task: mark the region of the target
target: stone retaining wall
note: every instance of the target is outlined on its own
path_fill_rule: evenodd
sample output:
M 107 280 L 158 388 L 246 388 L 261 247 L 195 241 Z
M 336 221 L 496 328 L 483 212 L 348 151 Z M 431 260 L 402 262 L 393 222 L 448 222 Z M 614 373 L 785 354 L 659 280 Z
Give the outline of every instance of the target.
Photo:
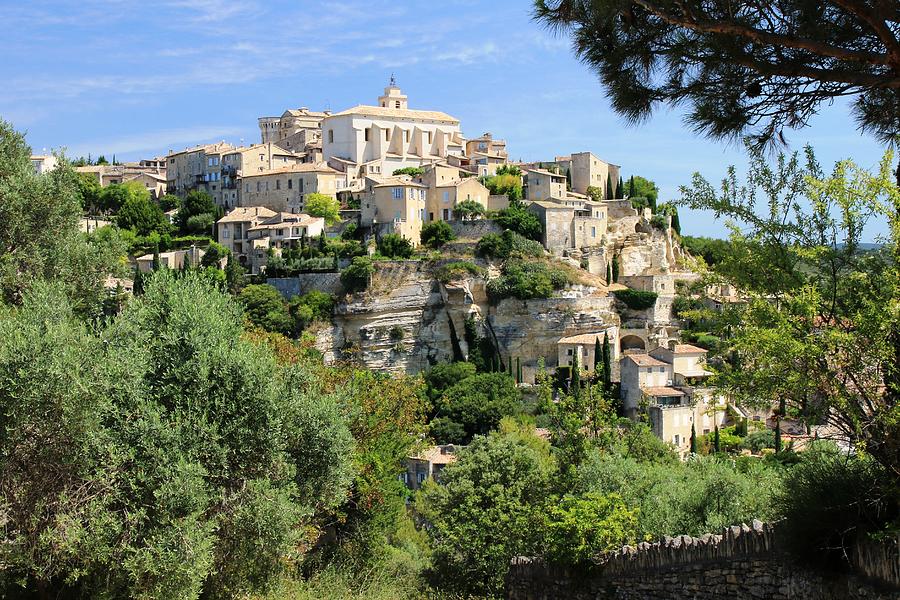
M 503 230 L 495 221 L 486 219 L 479 219 L 470 221 L 456 220 L 448 222 L 452 228 L 456 237 L 462 239 L 477 240 L 490 233 L 500 234 Z
M 519 557 L 513 559 L 508 577 L 508 599 L 513 600 L 548 600 L 558 598 L 570 598 L 576 600 L 740 600 L 896 600 L 900 595 L 900 589 L 886 581 L 849 575 L 823 574 L 793 564 L 777 551 L 775 534 L 770 526 L 755 521 L 752 528 L 745 525 L 726 528 L 721 535 L 705 535 L 699 538 L 684 536 L 669 538 L 655 544 L 642 543 L 605 556 L 596 564 L 579 570 L 548 565 L 541 559 Z M 896 560 L 889 550 L 884 559 L 879 555 L 878 560 Z M 883 566 L 872 565 L 872 570 L 885 571 Z
M 340 273 L 334 272 L 323 272 L 319 273 L 303 273 L 295 277 L 283 278 L 268 278 L 267 283 L 273 286 L 288 300 L 295 295 L 302 295 L 312 290 L 319 290 L 334 295 L 340 295 L 343 291 L 340 282 Z

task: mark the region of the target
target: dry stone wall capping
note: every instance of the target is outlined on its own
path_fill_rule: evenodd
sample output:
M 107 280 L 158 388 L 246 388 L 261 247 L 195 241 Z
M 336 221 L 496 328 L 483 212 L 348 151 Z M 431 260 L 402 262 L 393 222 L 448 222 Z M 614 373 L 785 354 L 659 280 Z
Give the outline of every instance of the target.
M 897 540 L 883 544 L 866 544 L 865 548 L 855 553 L 854 564 L 859 575 L 848 574 L 820 573 L 794 564 L 779 551 L 774 528 L 755 520 L 752 526 L 742 525 L 727 528 L 719 535 L 669 537 L 655 544 L 645 543 L 626 547 L 600 558 L 596 564 L 580 569 L 558 567 L 545 563 L 541 558 L 513 558 L 507 582 L 509 600 L 548 600 L 562 598 L 578 600 L 766 600 L 897 600 L 900 596 L 900 581 L 896 580 L 898 564 Z

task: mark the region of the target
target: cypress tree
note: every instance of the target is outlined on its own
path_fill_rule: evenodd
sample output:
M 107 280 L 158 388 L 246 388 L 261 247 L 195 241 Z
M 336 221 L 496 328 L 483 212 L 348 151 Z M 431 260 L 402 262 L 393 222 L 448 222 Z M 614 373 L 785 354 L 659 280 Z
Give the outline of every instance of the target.
M 780 418 L 778 418 L 776 422 L 775 435 L 775 453 L 781 453 L 783 448 L 781 427 L 780 424 Z
M 155 271 L 159 270 L 161 266 L 160 251 L 159 243 L 157 241 L 154 246 L 152 261 L 152 269 Z
M 672 216 L 671 226 L 680 236 L 681 232 L 678 212 L 676 207 L 673 211 Z
M 617 282 L 619 277 L 620 268 L 618 256 L 615 256 L 613 260 L 612 267 L 612 278 L 613 282 Z
M 716 425 L 714 432 L 714 449 L 715 453 L 720 453 L 720 435 L 718 425 Z
M 624 199 L 624 188 L 623 181 L 621 175 L 620 176 L 618 180 L 618 184 L 616 190 L 616 198 L 619 199 Z
M 516 357 L 516 380 L 517 384 L 523 383 L 523 373 L 522 366 L 520 361 L 520 357 Z
M 607 263 L 606 268 L 606 277 L 607 285 L 608 285 L 613 282 L 612 281 L 611 271 L 611 267 L 610 263 Z
M 608 333 L 604 333 L 603 350 L 602 349 L 603 357 L 603 375 L 604 377 L 603 382 L 605 391 L 609 391 L 611 387 L 611 350 L 609 340 Z
M 633 174 L 630 178 L 629 183 L 629 189 L 628 196 L 630 197 L 634 197 L 635 192 L 634 185 L 634 178 Z
M 690 452 L 693 454 L 697 454 L 697 442 L 695 426 L 692 422 L 692 426 L 690 440 Z
M 595 338 L 594 357 L 594 363 L 593 368 L 595 376 L 597 375 L 601 375 L 602 373 L 601 369 L 603 369 L 605 363 L 603 353 L 603 349 L 599 337 Z
M 319 240 L 319 251 L 323 253 L 325 253 L 326 247 L 326 238 L 324 230 L 320 233 Z
M 580 389 L 581 385 L 580 376 L 580 367 L 578 359 L 578 354 L 576 353 L 573 360 L 570 384 L 571 391 L 574 398 L 578 399 L 580 395 Z
M 570 168 L 567 168 L 566 171 L 565 176 L 566 174 L 567 189 L 571 191 L 572 189 L 572 177 Z
M 508 363 L 507 368 L 508 374 L 511 378 L 513 376 L 512 363 L 511 359 Z
M 605 198 L 609 200 L 609 199 L 613 199 L 613 195 L 611 175 L 608 173 L 606 185 L 606 191 Z

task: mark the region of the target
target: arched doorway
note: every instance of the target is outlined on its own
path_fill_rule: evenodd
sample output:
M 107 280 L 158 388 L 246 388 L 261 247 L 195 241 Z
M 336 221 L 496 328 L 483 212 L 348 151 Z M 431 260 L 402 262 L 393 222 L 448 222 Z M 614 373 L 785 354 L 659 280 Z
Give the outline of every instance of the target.
M 645 350 L 646 346 L 644 340 L 638 336 L 634 335 L 625 335 L 620 340 L 620 349 L 622 353 L 631 350 Z

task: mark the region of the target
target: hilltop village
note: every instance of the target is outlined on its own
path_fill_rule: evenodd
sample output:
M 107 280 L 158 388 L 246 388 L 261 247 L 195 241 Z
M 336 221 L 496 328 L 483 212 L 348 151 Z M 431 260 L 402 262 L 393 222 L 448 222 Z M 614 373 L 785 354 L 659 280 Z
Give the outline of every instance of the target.
M 737 419 L 765 420 L 725 401 L 705 386 L 707 348 L 684 341 L 672 306 L 678 294 L 699 280 L 680 244 L 677 210 L 634 195 L 633 182 L 623 181 L 621 167 L 586 150 L 537 162 L 511 161 L 506 142 L 489 133 L 466 139 L 458 119 L 441 111 L 414 109 L 393 78 L 373 105 L 360 105 L 338 112 L 289 109 L 280 116 L 259 118 L 260 143 L 238 148 L 223 141 L 170 152 L 167 156 L 126 164 L 92 164 L 76 167 L 103 187 L 131 182 L 148 190 L 154 199 L 203 193 L 215 203 L 220 216 L 213 222 L 198 223 L 198 234 L 209 228 L 219 247 L 251 277 L 276 287 L 286 300 L 316 291 L 335 297 L 330 322 L 309 329 L 327 362 L 352 361 L 376 371 L 416 374 L 444 362 L 472 359 L 475 352 L 489 369 L 509 372 L 526 389 L 544 372 L 565 381 L 576 368 L 590 377 L 605 356 L 626 416 L 647 415 L 653 432 L 684 455 L 690 451 L 692 436 L 706 434 Z M 206 251 L 194 244 L 134 257 L 138 272 L 202 264 Z M 704 290 L 714 303 L 741 302 L 733 289 Z M 50 169 L 54 157 L 32 157 L 36 171 Z M 82 229 L 89 231 L 107 223 L 100 218 L 87 218 Z M 165 214 L 175 220 L 177 207 Z

